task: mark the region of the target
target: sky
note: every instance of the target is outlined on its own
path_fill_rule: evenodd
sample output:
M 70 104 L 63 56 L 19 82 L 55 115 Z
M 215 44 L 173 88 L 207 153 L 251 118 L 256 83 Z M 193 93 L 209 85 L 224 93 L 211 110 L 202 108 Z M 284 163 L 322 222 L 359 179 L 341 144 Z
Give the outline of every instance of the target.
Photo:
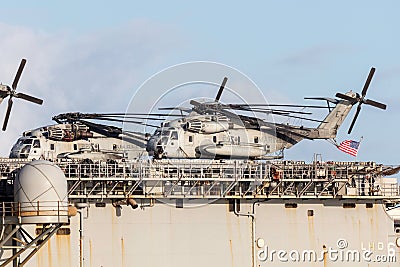
M 201 1 L 194 3 L 187 1 L 147 2 L 119 1 L 69 1 L 65 4 L 55 1 L 42 1 L 34 3 L 30 1 L 4 1 L 1 8 L 0 25 L 0 81 L 4 84 L 11 84 L 21 59 L 26 57 L 27 63 L 16 91 L 27 93 L 43 99 L 45 104 L 38 106 L 16 98 L 7 131 L 0 133 L 0 156 L 7 156 L 13 144 L 23 131 L 54 123 L 50 117 L 65 112 L 125 112 L 131 99 L 144 82 L 157 73 L 168 67 L 192 61 L 209 61 L 227 65 L 243 73 L 255 83 L 270 103 L 285 103 L 312 104 L 302 98 L 309 96 L 325 96 L 332 97 L 338 92 L 361 91 L 371 66 L 376 67 L 376 71 L 366 97 L 387 104 L 386 112 L 364 104 L 351 136 L 347 133 L 355 108 L 338 131 L 337 142 L 347 139 L 358 140 L 363 137 L 357 160 L 397 165 L 400 161 L 397 154 L 400 149 L 400 143 L 397 138 L 400 90 L 400 36 L 398 32 L 400 3 L 395 1 L 257 1 L 234 3 L 230 1 Z M 314 154 L 321 154 L 323 160 L 351 161 L 356 160 L 324 140 L 311 141 L 306 139 L 285 152 L 286 159 L 312 161 Z M 3 102 L 0 106 L 0 116 L 5 113 L 7 104 Z M 201 92 L 192 93 L 188 96 L 201 96 Z

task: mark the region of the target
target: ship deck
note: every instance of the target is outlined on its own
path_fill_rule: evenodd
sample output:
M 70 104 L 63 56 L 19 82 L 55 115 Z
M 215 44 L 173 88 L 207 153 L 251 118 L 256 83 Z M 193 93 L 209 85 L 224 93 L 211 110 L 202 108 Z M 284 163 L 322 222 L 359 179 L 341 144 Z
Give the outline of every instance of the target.
M 320 162 L 316 161 L 309 163 L 301 161 L 251 161 L 229 160 L 224 161 L 208 160 L 166 160 L 156 161 L 147 160 L 143 161 L 107 162 L 86 163 L 72 162 L 74 161 L 56 163 L 65 173 L 68 184 L 68 196 L 71 202 L 86 200 L 100 201 L 108 199 L 143 198 L 155 199 L 162 198 L 188 198 L 193 199 L 200 198 L 211 199 L 215 198 L 276 199 L 290 199 L 294 198 L 305 199 L 325 199 L 329 198 L 370 199 L 396 201 L 400 200 L 400 187 L 395 179 L 386 179 L 384 175 L 391 172 L 395 167 L 378 164 L 374 162 Z M 0 165 L 2 196 L 12 195 L 12 183 L 17 172 L 26 162 L 21 160 L 1 159 Z

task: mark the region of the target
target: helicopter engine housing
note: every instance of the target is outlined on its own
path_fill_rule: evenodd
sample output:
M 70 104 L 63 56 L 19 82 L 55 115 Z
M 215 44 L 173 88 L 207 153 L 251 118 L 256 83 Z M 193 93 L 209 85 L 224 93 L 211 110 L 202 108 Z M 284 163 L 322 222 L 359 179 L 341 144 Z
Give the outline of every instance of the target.
M 58 141 L 70 141 L 93 137 L 93 133 L 90 132 L 88 127 L 86 125 L 72 124 L 58 124 L 60 125 L 49 126 L 48 129 L 48 134 L 50 139 Z
M 229 122 L 225 121 L 201 121 L 197 119 L 195 119 L 190 121 L 186 122 L 186 127 L 188 131 L 190 131 L 198 133 L 204 133 L 209 134 L 221 132 L 225 131 L 231 128 Z

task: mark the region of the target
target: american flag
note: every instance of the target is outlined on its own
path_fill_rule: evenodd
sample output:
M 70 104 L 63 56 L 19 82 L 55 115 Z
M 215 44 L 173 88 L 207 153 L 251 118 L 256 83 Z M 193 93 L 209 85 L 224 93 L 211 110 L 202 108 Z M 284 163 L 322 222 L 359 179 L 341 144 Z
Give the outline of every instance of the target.
M 361 143 L 356 141 L 350 140 L 346 140 L 342 142 L 341 142 L 339 146 L 337 146 L 339 150 L 340 150 L 355 157 L 356 155 L 357 157 L 358 149 L 360 144 Z

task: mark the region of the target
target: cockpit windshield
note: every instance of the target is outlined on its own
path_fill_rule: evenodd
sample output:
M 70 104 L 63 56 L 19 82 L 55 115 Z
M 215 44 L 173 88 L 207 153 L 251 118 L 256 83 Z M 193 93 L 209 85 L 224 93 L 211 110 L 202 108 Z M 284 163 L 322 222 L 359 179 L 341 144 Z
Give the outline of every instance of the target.
M 170 131 L 168 130 L 162 132 L 162 136 L 169 136 L 170 135 Z
M 24 140 L 20 138 L 21 139 L 18 139 L 15 145 L 15 146 L 19 146 L 22 145 Z
M 34 148 L 40 148 L 40 141 L 37 139 L 35 139 L 33 145 Z
M 25 139 L 24 141 L 23 139 L 23 144 L 32 144 L 33 140 L 34 139 Z
M 178 135 L 177 131 L 172 131 L 171 136 L 171 140 L 177 140 L 178 139 Z

